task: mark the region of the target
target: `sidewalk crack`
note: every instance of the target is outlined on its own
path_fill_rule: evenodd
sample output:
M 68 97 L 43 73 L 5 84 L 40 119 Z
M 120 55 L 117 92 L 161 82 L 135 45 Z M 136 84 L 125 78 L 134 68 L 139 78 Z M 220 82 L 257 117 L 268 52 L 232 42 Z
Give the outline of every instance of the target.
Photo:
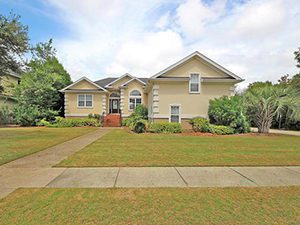
M 241 176 L 245 178 L 256 185 L 259 186 L 255 181 L 249 178 L 243 174 L 239 172 L 231 167 L 227 167 L 230 169 L 235 172 Z
M 115 188 L 116 186 L 117 180 L 120 172 L 120 168 L 119 166 L 118 170 L 115 180 L 113 187 Z
M 178 174 L 181 178 L 185 184 L 187 187 L 188 185 L 188 183 L 187 182 L 180 173 L 176 167 L 173 168 L 177 171 Z

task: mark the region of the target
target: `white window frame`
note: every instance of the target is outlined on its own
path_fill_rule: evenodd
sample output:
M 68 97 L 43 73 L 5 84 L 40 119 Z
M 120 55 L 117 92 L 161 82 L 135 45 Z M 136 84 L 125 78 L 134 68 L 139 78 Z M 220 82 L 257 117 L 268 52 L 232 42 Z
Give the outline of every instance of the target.
M 172 109 L 171 111 L 172 106 L 178 106 L 179 108 L 179 112 L 178 117 L 179 115 L 179 119 L 178 123 L 181 123 L 181 104 L 170 104 L 169 109 L 169 122 L 171 122 L 171 118 L 172 114 L 171 113 Z
M 201 84 L 200 86 L 201 82 L 201 77 L 199 73 L 195 72 L 196 73 L 190 73 L 189 88 L 189 93 L 199 94 L 200 92 Z M 198 91 L 193 91 L 191 90 L 191 86 L 192 82 L 191 81 L 191 76 L 194 75 L 198 75 L 199 80 L 198 83 Z
M 133 110 L 135 109 L 137 105 L 136 104 L 136 99 L 141 99 L 141 105 L 143 104 L 142 95 L 142 92 L 140 90 L 134 89 L 130 91 L 129 91 L 128 106 L 128 111 L 135 111 Z M 132 109 L 130 109 L 130 99 L 134 99 L 135 100 L 134 104 L 134 109 Z M 134 91 L 138 91 L 141 95 L 141 96 L 133 96 L 129 95 Z
M 77 94 L 77 108 L 93 108 L 94 104 L 94 95 L 92 94 Z M 87 95 L 91 95 L 92 98 L 91 102 L 92 100 L 92 105 L 90 106 L 86 106 L 86 97 Z M 84 106 L 79 106 L 79 96 L 82 95 L 84 96 Z

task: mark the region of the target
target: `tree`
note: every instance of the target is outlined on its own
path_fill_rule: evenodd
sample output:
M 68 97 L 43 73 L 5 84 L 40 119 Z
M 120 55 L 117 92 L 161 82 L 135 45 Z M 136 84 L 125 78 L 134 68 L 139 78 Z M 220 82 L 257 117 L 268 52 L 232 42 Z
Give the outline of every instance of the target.
M 63 94 L 58 91 L 68 85 L 72 83 L 70 76 L 63 66 L 59 61 L 56 56 L 56 49 L 52 45 L 52 38 L 48 42 L 44 43 L 38 43 L 35 47 L 31 49 L 32 56 L 32 60 L 28 64 L 29 70 L 32 71 L 37 70 L 41 70 L 45 72 L 48 76 L 52 78 L 53 82 L 52 86 L 56 90 L 56 94 L 58 97 L 53 106 L 53 109 L 59 112 L 60 115 L 63 116 L 64 108 L 64 98 Z
M 0 76 L 2 76 L 11 73 L 11 72 L 20 73 L 23 66 L 24 66 L 24 62 L 23 58 L 24 54 L 28 51 L 29 47 L 28 40 L 29 42 L 28 33 L 28 27 L 24 25 L 20 22 L 20 16 L 10 13 L 8 17 L 3 16 L 5 15 L 0 15 Z
M 288 107 L 289 109 L 291 118 L 300 118 L 300 106 L 299 95 L 298 91 L 290 87 L 286 87 L 269 85 L 265 85 L 265 86 L 248 89 L 244 95 L 245 101 L 249 110 L 252 114 L 254 121 L 258 128 L 258 133 L 268 133 L 272 123 L 275 117 L 281 116 Z
M 298 48 L 298 50 L 294 52 L 296 62 L 297 62 L 296 66 L 300 68 L 300 48 Z
M 25 125 L 34 125 L 37 118 L 46 117 L 50 117 L 63 111 L 63 95 L 58 91 L 71 83 L 70 76 L 56 57 L 56 51 L 52 46 L 52 39 L 47 43 L 38 43 L 32 50 L 32 54 L 33 56 L 31 60 L 27 65 L 28 68 L 21 78 L 20 85 L 17 86 L 15 94 L 18 104 L 16 108 L 16 117 L 22 117 Z M 30 116 L 25 116 L 30 113 L 25 107 L 30 107 L 34 113 L 31 113 Z

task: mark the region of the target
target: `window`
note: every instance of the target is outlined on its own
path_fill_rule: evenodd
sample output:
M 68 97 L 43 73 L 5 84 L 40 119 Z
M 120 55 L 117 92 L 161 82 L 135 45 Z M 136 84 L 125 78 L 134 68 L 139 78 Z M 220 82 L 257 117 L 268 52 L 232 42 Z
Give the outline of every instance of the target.
M 192 93 L 200 93 L 200 78 L 199 74 L 193 73 L 190 76 L 189 88 L 189 92 Z
M 93 99 L 91 94 L 82 94 L 78 95 L 78 107 L 93 107 Z
M 129 110 L 134 110 L 136 107 L 137 106 L 141 104 L 142 104 L 141 98 L 141 94 L 138 90 L 134 90 L 130 92 L 129 101 Z
M 180 106 L 178 105 L 171 105 L 170 108 L 170 115 L 169 122 L 181 123 L 180 122 Z

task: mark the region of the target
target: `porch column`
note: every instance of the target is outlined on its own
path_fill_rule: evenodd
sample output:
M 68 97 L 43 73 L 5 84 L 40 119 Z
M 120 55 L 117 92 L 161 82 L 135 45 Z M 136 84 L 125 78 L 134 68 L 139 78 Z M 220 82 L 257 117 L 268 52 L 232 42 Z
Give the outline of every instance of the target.
M 68 97 L 66 93 L 64 93 L 64 115 L 68 114 Z
M 153 103 L 152 107 L 153 117 L 154 118 L 156 117 L 154 116 L 159 114 L 159 85 L 154 85 L 153 88 L 152 97 Z
M 107 99 L 106 95 L 102 95 L 102 112 L 105 116 L 107 113 Z
M 123 112 L 124 108 L 124 89 L 121 89 L 120 92 L 120 112 L 122 116 L 123 114 L 124 110 Z

